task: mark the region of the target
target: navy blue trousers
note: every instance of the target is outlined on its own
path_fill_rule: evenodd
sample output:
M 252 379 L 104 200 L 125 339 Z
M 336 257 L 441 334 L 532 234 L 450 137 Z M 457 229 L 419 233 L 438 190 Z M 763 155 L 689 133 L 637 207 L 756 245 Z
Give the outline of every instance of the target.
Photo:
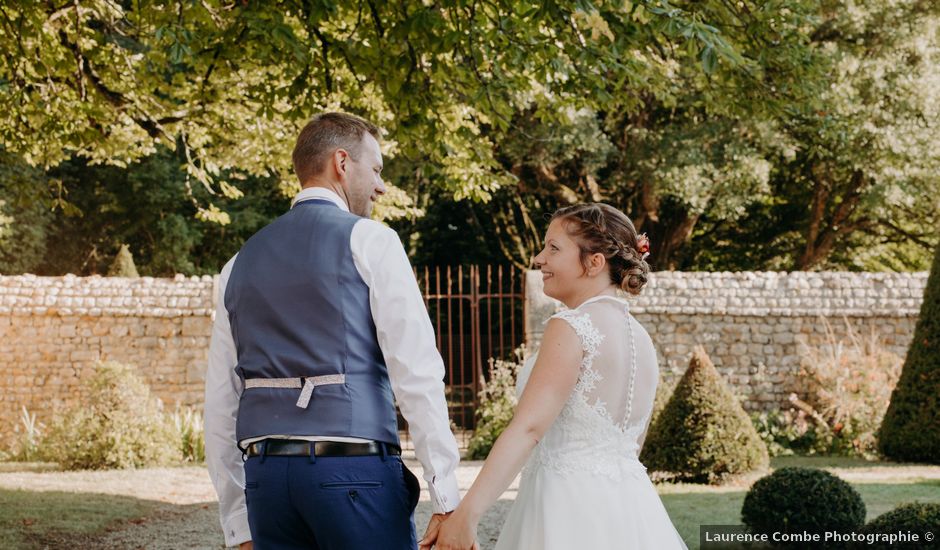
M 417 546 L 413 511 L 418 503 L 419 489 L 418 481 L 397 456 L 329 457 L 297 457 L 267 456 L 247 458 L 245 465 L 248 520 L 255 549 L 374 550 L 415 550 Z

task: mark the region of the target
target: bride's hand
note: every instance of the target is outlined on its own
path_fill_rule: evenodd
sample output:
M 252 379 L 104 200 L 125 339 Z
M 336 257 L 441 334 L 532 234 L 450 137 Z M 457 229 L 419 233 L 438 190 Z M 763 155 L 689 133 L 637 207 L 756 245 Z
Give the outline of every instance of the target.
M 478 521 L 470 517 L 466 514 L 459 508 L 449 517 L 445 520 L 437 534 L 437 539 L 435 547 L 439 550 L 478 550 L 479 547 L 476 541 L 476 533 Z

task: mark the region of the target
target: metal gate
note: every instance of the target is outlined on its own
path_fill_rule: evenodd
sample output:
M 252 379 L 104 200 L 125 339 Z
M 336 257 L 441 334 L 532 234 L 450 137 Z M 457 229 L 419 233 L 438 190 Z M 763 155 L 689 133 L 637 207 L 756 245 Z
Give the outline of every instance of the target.
M 500 265 L 470 266 L 428 266 L 415 268 L 415 274 L 435 330 L 437 345 L 445 364 L 445 389 L 449 412 L 460 444 L 465 445 L 474 426 L 479 392 L 483 382 L 489 373 L 489 359 L 510 359 L 513 351 L 524 342 L 524 271 L 514 267 Z

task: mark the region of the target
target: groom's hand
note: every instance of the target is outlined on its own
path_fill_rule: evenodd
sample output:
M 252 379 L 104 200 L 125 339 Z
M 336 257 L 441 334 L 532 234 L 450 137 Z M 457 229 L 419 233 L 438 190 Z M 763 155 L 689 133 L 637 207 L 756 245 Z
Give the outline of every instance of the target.
M 253 545 L 252 541 L 246 541 L 248 542 L 244 542 L 239 545 L 239 550 L 253 550 Z
M 419 542 L 419 550 L 430 550 L 436 541 L 438 533 L 442 524 L 451 513 L 452 512 L 440 514 L 432 514 L 432 515 L 425 533 L 423 537 Z

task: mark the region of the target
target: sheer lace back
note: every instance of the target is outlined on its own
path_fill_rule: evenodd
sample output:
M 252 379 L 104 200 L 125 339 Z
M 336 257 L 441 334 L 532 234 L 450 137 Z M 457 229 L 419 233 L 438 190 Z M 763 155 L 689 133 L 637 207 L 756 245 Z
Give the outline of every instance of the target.
M 625 460 L 639 464 L 637 459 L 652 409 L 658 378 L 658 369 L 655 350 L 647 331 L 630 315 L 627 301 L 611 296 L 598 296 L 587 301 L 576 309 L 563 311 L 552 317 L 562 319 L 574 328 L 581 342 L 583 355 L 580 374 L 576 385 L 566 405 L 537 448 L 532 461 L 559 471 L 585 470 L 614 475 L 623 471 L 621 462 Z M 534 363 L 533 358 L 519 376 L 519 390 L 523 390 Z
M 581 393 L 588 404 L 622 431 L 626 431 L 631 427 L 644 427 L 651 408 L 658 376 L 654 354 L 650 362 L 647 343 L 648 335 L 629 313 L 629 307 L 625 301 L 612 297 L 603 296 L 590 301 L 575 310 L 568 310 L 555 315 L 570 323 L 581 339 L 583 352 L 582 371 L 575 391 Z M 641 349 L 644 361 L 640 361 Z M 643 391 L 637 392 L 638 386 Z

